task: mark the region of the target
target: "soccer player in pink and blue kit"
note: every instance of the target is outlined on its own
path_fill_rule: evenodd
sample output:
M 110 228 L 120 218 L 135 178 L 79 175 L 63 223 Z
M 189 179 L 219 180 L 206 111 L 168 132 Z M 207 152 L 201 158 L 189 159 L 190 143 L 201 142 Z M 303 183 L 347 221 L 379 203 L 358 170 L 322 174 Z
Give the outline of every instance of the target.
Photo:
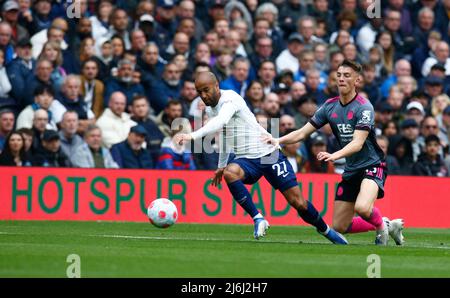
M 361 66 L 353 61 L 346 60 L 338 67 L 337 74 L 339 96 L 328 100 L 319 108 L 309 122 L 303 127 L 279 139 L 269 138 L 265 141 L 274 144 L 291 144 L 303 140 L 316 130 L 327 124 L 329 124 L 342 149 L 333 153 L 321 152 L 317 155 L 318 160 L 333 161 L 343 158 L 347 159 L 342 179 L 338 186 L 335 198 L 333 220 L 333 228 L 340 233 L 357 233 L 375 230 L 376 234 L 375 245 L 387 245 L 390 235 L 398 245 L 403 245 L 403 219 L 390 220 L 382 217 L 380 210 L 374 206 L 375 200 L 384 197 L 384 185 L 387 175 L 386 164 L 384 154 L 377 144 L 374 126 L 374 110 L 370 101 L 358 95 L 355 85 L 360 81 Z M 360 216 L 354 217 L 355 213 Z

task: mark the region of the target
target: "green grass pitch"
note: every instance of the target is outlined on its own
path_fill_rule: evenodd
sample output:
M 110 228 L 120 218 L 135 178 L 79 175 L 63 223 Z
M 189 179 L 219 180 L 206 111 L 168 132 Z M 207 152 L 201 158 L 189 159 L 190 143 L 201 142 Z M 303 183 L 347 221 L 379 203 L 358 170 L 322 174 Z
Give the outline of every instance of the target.
M 392 240 L 387 248 L 373 246 L 374 232 L 347 236 L 352 245 L 344 246 L 334 246 L 310 227 L 282 226 L 272 226 L 266 238 L 257 241 L 252 238 L 253 227 L 249 225 L 224 225 L 178 224 L 168 229 L 158 229 L 147 223 L 103 222 L 0 221 L 0 277 L 65 277 L 69 264 L 66 259 L 69 254 L 80 255 L 81 277 L 303 277 L 365 277 L 369 264 L 367 257 L 372 254 L 380 255 L 381 262 L 381 277 L 450 277 L 450 229 L 405 229 L 404 233 L 407 243 L 402 247 L 396 247 Z

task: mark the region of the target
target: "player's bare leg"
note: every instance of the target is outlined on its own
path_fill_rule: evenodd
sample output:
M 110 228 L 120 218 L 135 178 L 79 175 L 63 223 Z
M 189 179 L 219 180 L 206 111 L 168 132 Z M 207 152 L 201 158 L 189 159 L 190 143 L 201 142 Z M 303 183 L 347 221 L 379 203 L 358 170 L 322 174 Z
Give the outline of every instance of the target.
M 270 226 L 269 224 L 258 211 L 252 200 L 251 196 L 247 189 L 243 183 L 243 181 L 245 178 L 245 172 L 238 164 L 234 163 L 230 163 L 224 170 L 223 176 L 233 197 L 246 212 L 253 218 L 254 222 L 254 238 L 258 240 L 260 238 L 265 236 L 266 232 Z
M 310 202 L 305 200 L 301 192 L 299 187 L 295 186 L 297 187 L 292 187 L 282 192 L 285 198 L 292 207 L 296 209 L 298 213 L 304 221 L 316 227 L 317 231 L 323 235 L 328 239 L 335 244 L 348 244 L 347 240 L 341 235 L 332 229 L 325 223 L 323 219 L 315 208 Z
M 355 211 L 355 203 L 351 202 L 341 201 L 335 201 L 333 209 L 333 228 L 337 231 L 341 233 L 347 233 L 349 227 L 352 223 L 354 217 Z
M 375 243 L 378 245 L 387 245 L 389 238 L 389 234 L 388 227 L 384 223 L 380 211 L 373 206 L 377 198 L 378 192 L 378 186 L 376 182 L 370 179 L 363 179 L 361 183 L 361 187 L 355 205 L 355 212 L 365 221 L 371 224 L 375 227 L 376 231 L 376 238 Z

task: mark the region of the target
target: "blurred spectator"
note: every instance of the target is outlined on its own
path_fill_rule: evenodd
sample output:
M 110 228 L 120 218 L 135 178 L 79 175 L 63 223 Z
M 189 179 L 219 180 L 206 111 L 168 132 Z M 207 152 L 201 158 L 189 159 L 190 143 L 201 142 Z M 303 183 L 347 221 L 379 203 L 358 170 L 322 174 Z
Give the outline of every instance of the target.
M 113 145 L 119 143 L 123 141 L 127 138 L 130 128 L 137 124 L 131 118 L 129 114 L 125 112 L 126 104 L 127 100 L 125 96 L 122 92 L 118 91 L 112 93 L 109 99 L 108 106 L 100 117 L 95 124 L 101 129 L 102 138 L 102 142 L 103 146 L 109 148 Z
M 78 114 L 74 111 L 69 110 L 64 113 L 62 119 L 60 123 L 61 131 L 60 129 L 59 133 L 61 144 L 61 149 L 67 156 L 71 157 L 75 154 L 78 147 L 85 143 L 84 142 L 83 139 L 77 134 L 79 122 L 78 118 Z
M 52 167 L 70 167 L 71 165 L 69 158 L 66 154 L 62 152 L 61 148 L 61 144 L 60 140 L 59 135 L 56 131 L 52 130 L 45 130 L 42 136 L 42 145 L 33 155 L 32 162 L 33 166 Z
M 388 137 L 387 137 L 383 135 L 378 135 L 376 138 L 378 146 L 381 148 L 385 155 L 385 158 L 389 175 L 399 175 L 400 173 L 400 166 L 398 163 L 397 159 L 393 156 L 388 154 L 389 141 Z
M 413 17 L 412 19 L 415 26 L 413 30 L 413 34 L 418 44 L 425 44 L 427 41 L 427 37 L 430 32 L 435 28 L 435 13 L 428 7 L 423 7 L 418 11 L 417 18 L 414 15 L 415 13 L 413 12 Z M 437 0 L 432 0 L 433 3 Z M 421 0 L 417 2 L 422 2 Z
M 62 18 L 55 18 L 52 22 L 50 27 L 41 29 L 36 34 L 32 35 L 30 40 L 32 44 L 32 54 L 33 58 L 37 58 L 42 51 L 43 45 L 48 41 L 56 41 L 60 46 L 62 50 L 65 50 L 69 47 L 65 40 L 65 34 L 68 30 L 68 25 L 66 20 Z M 42 1 L 49 1 L 47 0 L 39 0 Z
M 200 19 L 196 17 L 196 4 L 194 1 L 190 0 L 183 0 L 178 3 L 178 6 L 176 12 L 177 16 L 179 20 L 187 18 L 193 18 L 194 22 L 195 30 L 194 35 L 196 40 L 201 40 L 203 37 L 205 33 L 205 29 L 203 23 Z
M 302 39 L 303 39 L 301 35 L 297 33 L 294 33 L 289 36 L 287 45 L 287 49 L 283 50 L 276 59 L 277 72 L 281 72 L 283 70 L 288 69 L 295 73 L 299 69 L 299 65 L 298 56 L 303 48 Z
M 70 157 L 74 167 L 87 168 L 118 168 L 117 164 L 112 157 L 109 150 L 102 146 L 102 130 L 98 126 L 94 125 L 89 125 L 85 133 L 84 138 L 84 143 L 78 148 L 73 156 Z
M 158 126 L 160 131 L 164 134 L 165 137 L 170 137 L 173 133 L 173 129 L 178 130 L 174 132 L 177 132 L 181 129 L 189 133 L 193 130 L 192 129 L 189 120 L 185 118 L 181 118 L 183 115 L 182 106 L 181 102 L 174 100 L 170 100 L 164 110 L 165 111 L 160 112 L 158 116 L 156 117 L 155 122 Z M 174 123 L 172 122 L 177 121 Z
M 118 62 L 118 71 L 117 76 L 112 78 L 106 82 L 105 88 L 105 92 L 104 96 L 106 99 L 110 98 L 111 94 L 118 91 L 122 92 L 126 96 L 127 102 L 127 106 L 131 105 L 131 101 L 134 96 L 140 94 L 144 94 L 144 89 L 139 82 L 134 81 L 133 77 L 133 73 L 135 70 L 135 65 L 130 61 L 126 59 L 123 59 Z M 109 104 L 106 100 L 105 105 Z
M 441 142 L 441 146 L 439 152 L 439 153 L 443 158 L 444 156 L 443 147 L 446 147 L 448 144 L 447 136 L 440 130 L 437 120 L 432 116 L 426 116 L 420 124 L 420 136 L 418 137 L 418 141 L 423 149 L 425 146 L 425 140 L 428 136 L 433 135 L 434 135 L 438 136 Z
M 315 69 L 310 69 L 306 71 L 305 82 L 306 89 L 308 94 L 316 98 L 317 101 L 319 105 L 323 104 L 327 98 L 327 94 L 324 93 L 324 89 L 326 85 L 327 80 L 326 79 L 324 83 L 321 83 L 321 73 L 319 70 Z
M 12 110 L 1 110 L 0 113 L 0 151 L 2 150 L 5 143 L 5 140 L 9 134 L 13 131 L 15 124 L 15 116 Z
M 220 88 L 226 90 L 232 90 L 244 97 L 248 84 L 250 65 L 250 63 L 248 59 L 242 57 L 238 57 L 233 61 L 232 66 L 232 74 L 225 80 L 220 82 Z
M 435 117 L 438 122 L 440 128 L 441 126 L 442 128 L 442 116 L 443 112 L 446 108 L 446 107 L 450 106 L 450 98 L 447 94 L 443 94 L 437 96 L 432 99 L 431 104 L 431 115 Z
M 153 168 L 153 162 L 150 154 L 148 150 L 143 147 L 145 140 L 147 137 L 147 131 L 144 127 L 140 125 L 136 125 L 131 128 L 128 136 L 126 140 L 120 143 L 116 144 L 111 147 L 111 154 L 116 162 L 120 168 L 145 169 L 149 169 Z
M 152 157 L 153 165 L 156 164 L 162 142 L 164 138 L 163 133 L 159 129 L 157 125 L 151 117 L 150 119 L 150 107 L 148 101 L 146 97 L 142 95 L 135 97 L 132 102 L 131 107 L 131 112 L 132 116 L 131 119 L 144 128 L 147 132 L 145 142 L 146 140 L 146 147 Z
M 411 102 L 406 106 L 406 114 L 405 119 L 413 119 L 417 122 L 415 123 L 422 123 L 423 120 L 425 116 L 425 112 L 423 107 L 419 102 L 415 101 Z
M 327 141 L 325 137 L 319 133 L 317 133 L 311 137 L 311 147 L 310 149 L 311 153 L 306 161 L 304 165 L 304 169 L 306 173 L 335 173 L 334 166 L 332 162 L 320 161 L 317 159 L 317 155 L 321 152 L 327 152 Z
M 147 92 L 147 96 L 151 93 L 153 87 L 154 89 L 155 82 L 159 79 L 164 69 L 164 64 L 159 56 L 159 49 L 157 45 L 153 42 L 149 42 L 144 48 L 140 57 L 138 57 L 138 64 L 140 68 L 141 74 L 141 83 L 144 88 Z
M 156 83 L 153 94 L 149 97 L 150 104 L 154 110 L 156 115 L 160 113 L 166 107 L 167 103 L 171 100 L 178 99 L 182 86 L 181 73 L 176 64 L 171 62 L 166 64 L 162 76 L 161 80 Z
M 19 5 L 16 1 L 12 0 L 8 0 L 3 3 L 2 10 L 2 19 L 10 24 L 12 31 L 12 39 L 15 43 L 19 40 L 25 38 L 29 38 L 29 34 L 27 30 L 22 26 L 18 23 L 19 17 Z
M 252 69 L 257 71 L 260 67 L 262 62 L 266 61 L 267 60 L 274 61 L 273 53 L 272 40 L 270 37 L 266 36 L 267 37 L 261 37 L 256 40 L 255 45 L 255 49 L 254 53 L 249 56 L 249 61 L 250 59 Z
M 24 143 L 26 154 L 30 157 L 27 159 L 31 160 L 31 151 L 33 140 L 34 134 L 32 129 L 28 128 L 22 128 L 17 130 L 23 137 L 25 143 Z
M 173 0 L 158 0 L 156 4 L 156 14 L 155 18 L 156 22 L 155 27 L 155 32 L 156 42 L 161 49 L 166 49 L 169 45 L 176 30 L 177 21 L 175 17 L 175 4 Z
M 38 0 L 33 2 L 32 18 L 32 22 L 30 28 L 31 30 L 32 28 L 32 34 L 49 28 L 51 24 L 51 19 L 50 15 L 52 3 L 50 0 Z
M 198 95 L 195 86 L 195 82 L 192 80 L 184 80 L 182 89 L 181 90 L 179 100 L 182 104 L 183 108 L 183 117 L 187 118 L 191 118 L 189 115 L 189 111 L 194 100 Z
M 189 149 L 184 145 L 179 145 L 174 143 L 172 136 L 169 136 L 164 139 L 162 144 L 157 166 L 158 169 L 175 170 L 195 170 L 196 168 L 193 157 L 193 155 Z
M 124 42 L 124 46 L 127 50 L 131 48 L 130 35 L 128 31 L 129 20 L 128 17 L 127 12 L 124 10 L 119 8 L 115 8 L 112 13 L 111 16 L 110 20 L 111 20 L 109 29 L 107 37 L 111 38 L 113 36 L 117 36 L 121 37 Z
M 447 106 L 444 110 L 442 114 L 442 124 L 440 127 L 440 132 L 446 136 L 447 144 L 448 146 L 450 142 L 450 106 Z M 446 148 L 447 150 L 447 155 L 448 153 L 448 149 L 450 149 L 450 148 Z
M 2 49 L 4 54 L 4 64 L 6 65 L 13 60 L 14 54 L 14 49 L 12 41 L 12 37 L 13 31 L 10 24 L 6 21 L 2 21 L 1 23 L 0 21 L 0 49 Z
M 304 50 L 300 53 L 299 58 L 299 67 L 297 71 L 294 75 L 294 80 L 300 82 L 305 83 L 306 79 L 306 71 L 312 68 L 315 62 L 314 52 L 311 50 Z M 319 82 L 321 84 L 322 90 L 327 80 L 327 76 L 324 72 L 320 72 L 319 81 Z
M 302 1 L 294 0 L 286 0 L 283 4 L 280 9 L 280 14 L 279 18 L 280 22 L 280 26 L 283 30 L 287 36 L 296 31 L 299 18 L 307 14 L 307 9 L 306 5 Z
M 426 94 L 431 98 L 440 95 L 444 93 L 444 81 L 442 78 L 431 76 L 429 76 L 425 78 L 424 92 Z
M 75 75 L 68 75 L 65 79 L 61 90 L 61 94 L 59 98 L 60 101 L 64 106 L 67 110 L 72 110 L 78 113 L 79 121 L 78 133 L 83 133 L 86 129 L 88 125 L 95 123 L 95 116 L 91 109 L 88 106 L 81 95 L 81 81 L 79 77 Z
M 425 140 L 425 151 L 419 157 L 417 162 L 413 164 L 412 173 L 414 175 L 423 176 L 444 177 L 448 177 L 449 172 L 442 158 L 439 154 L 439 150 L 441 149 L 441 143 L 439 138 L 435 135 L 429 135 Z
M 29 39 L 20 39 L 16 45 L 16 57 L 6 66 L 6 70 L 11 84 L 15 88 L 12 88 L 10 94 L 14 100 L 10 104 L 11 108 L 15 109 L 19 109 L 21 102 L 23 93 L 25 89 L 26 80 L 29 75 L 33 73 L 35 69 L 36 63 L 35 59 L 32 58 L 31 51 L 32 47 L 31 43 Z
M 25 86 L 28 86 L 21 91 L 16 92 L 16 96 L 20 99 L 19 100 L 21 107 L 25 107 L 28 105 L 33 103 L 35 89 L 39 86 L 47 86 L 53 88 L 54 83 L 51 77 L 52 71 L 53 73 L 53 68 L 52 63 L 46 59 L 42 59 L 37 62 L 35 72 L 34 74 L 28 76 L 25 82 Z
M 282 83 L 277 83 L 273 89 L 273 92 L 277 94 L 279 98 L 280 108 L 280 114 L 283 115 L 288 115 L 293 116 L 295 113 L 295 109 L 293 105 L 291 100 L 291 96 L 289 92 L 289 88 L 286 84 Z
M 436 31 L 431 31 L 427 38 L 427 43 L 422 44 L 418 44 L 418 47 L 414 50 L 411 61 L 412 67 L 412 73 L 414 77 L 418 78 L 422 77 L 422 67 L 425 61 L 429 56 L 433 54 L 431 49 L 435 48 L 435 46 L 442 38 L 442 34 Z
M 262 106 L 262 111 L 270 118 L 280 118 L 280 103 L 279 96 L 275 93 L 270 93 L 266 95 L 265 95 Z
M 232 73 L 232 66 L 233 58 L 232 51 L 226 48 L 222 48 L 218 53 L 214 66 L 213 65 L 212 70 L 215 74 L 219 82 L 225 81 Z
M 434 48 L 432 48 L 432 55 L 431 55 L 425 60 L 423 65 L 422 68 L 422 75 L 425 77 L 429 74 L 431 67 L 437 63 L 441 64 L 445 67 L 446 71 L 446 73 L 445 71 L 446 76 L 450 76 L 450 52 L 448 43 L 444 41 L 440 41 L 434 44 Z
M 32 131 L 33 129 L 33 140 L 32 145 L 31 152 L 33 155 L 37 152 L 39 148 L 41 148 L 41 144 L 42 137 L 48 123 L 49 118 L 48 113 L 45 109 L 39 109 L 34 112 Z
M 393 110 L 389 103 L 385 102 L 381 102 L 376 106 L 375 107 L 375 123 L 376 129 L 383 129 L 389 122 L 393 121 Z M 395 121 L 394 124 L 395 126 Z
M 279 135 L 281 136 L 285 135 L 288 130 L 296 129 L 295 128 L 295 120 L 292 116 L 288 115 L 284 114 L 286 115 L 282 115 L 279 120 Z
M 49 120 L 46 127 L 49 129 L 57 130 L 57 124 L 59 124 L 66 109 L 59 101 L 54 99 L 54 94 L 52 89 L 48 86 L 43 85 L 36 88 L 34 94 L 34 103 L 26 107 L 19 115 L 17 119 L 16 128 L 19 129 L 23 127 L 27 128 L 31 128 L 33 126 L 33 122 L 34 112 L 39 109 L 43 109 L 47 111 L 49 115 Z
M 99 65 L 96 60 L 92 59 L 88 59 L 83 62 L 82 67 L 80 79 L 81 81 L 81 95 L 83 100 L 87 105 L 90 110 L 92 110 L 97 120 L 101 115 L 104 109 L 104 98 L 103 96 L 105 88 L 103 82 L 97 79 L 99 72 Z
M 299 128 L 303 127 L 310 119 L 314 114 L 316 111 L 318 106 L 317 103 L 316 99 L 308 94 L 304 94 L 298 101 L 295 102 L 296 110 L 296 112 L 294 116 L 295 120 L 296 127 Z
M 257 80 L 252 80 L 254 81 L 251 81 L 246 91 L 246 95 L 245 98 L 247 105 L 254 114 L 256 110 L 261 110 L 262 103 L 264 98 L 263 85 L 261 81 Z
M 291 144 L 287 144 L 282 147 L 282 151 L 286 156 L 293 169 L 295 173 L 305 173 L 304 165 L 305 161 L 305 160 L 299 152 L 300 144 L 301 143 L 295 143 Z M 296 130 L 294 129 L 289 129 L 285 131 L 285 134 L 288 134 Z
M 379 85 L 377 81 L 376 80 L 376 70 L 374 65 L 372 64 L 364 64 L 363 67 L 363 74 L 364 84 L 363 91 L 365 91 L 368 95 L 370 102 L 375 106 L 377 105 L 381 98 L 381 94 L 379 89 Z
M 255 19 L 260 18 L 264 18 L 269 22 L 269 26 L 268 35 L 272 41 L 273 55 L 272 59 L 277 56 L 281 53 L 282 49 L 286 47 L 283 41 L 283 34 L 278 26 L 279 14 L 278 9 L 273 3 L 267 2 L 265 3 L 261 3 L 256 10 L 255 15 Z
M 99 39 L 104 37 L 108 35 L 109 22 L 111 14 L 113 10 L 113 5 L 112 0 L 100 0 L 96 10 L 96 14 L 95 14 L 89 18 L 91 22 L 92 30 L 92 36 L 95 40 L 99 40 Z
M 293 82 L 290 88 L 290 93 L 293 104 L 296 104 L 301 97 L 307 93 L 306 88 L 306 87 L 303 83 L 299 82 Z
M 5 141 L 4 147 L 0 155 L 0 166 L 31 166 L 31 162 L 26 152 L 25 147 L 25 142 L 24 138 L 21 133 L 16 131 L 12 131 L 8 136 Z
M 389 76 L 386 80 L 382 82 L 380 89 L 382 97 L 385 98 L 387 97 L 391 86 L 397 84 L 398 78 L 401 76 L 407 76 L 411 75 L 411 67 L 410 62 L 404 59 L 400 59 L 396 61 L 394 68 L 394 73 Z
M 0 49 L 0 108 L 4 108 L 8 107 L 13 109 L 17 109 L 17 105 L 13 98 L 12 98 L 10 94 L 12 89 L 11 81 L 10 81 L 5 67 L 4 66 L 4 53 L 2 49 Z
M 63 58 L 61 49 L 59 44 L 55 41 L 47 41 L 44 45 L 41 53 L 38 57 L 38 60 L 42 59 L 46 59 L 52 63 L 52 67 L 51 80 L 53 84 L 55 90 L 59 91 L 67 74 L 62 66 L 63 62 Z
M 259 68 L 257 73 L 258 77 L 263 84 L 263 88 L 264 94 L 267 94 L 272 91 L 275 87 L 275 80 L 276 74 L 275 65 L 272 61 L 266 60 L 267 61 L 262 61 Z
M 298 21 L 298 25 L 297 29 L 300 34 L 303 38 L 303 43 L 306 49 L 312 50 L 315 44 L 317 43 L 321 43 L 324 41 L 314 35 L 314 29 L 316 26 L 316 22 L 314 18 L 310 16 L 302 16 Z
M 184 56 L 187 60 L 189 57 L 190 53 L 189 36 L 186 34 L 182 32 L 178 32 L 174 35 L 173 40 L 173 42 L 167 47 L 165 51 L 161 53 L 162 58 L 163 58 L 168 61 L 171 61 L 175 56 L 176 55 L 180 54 Z

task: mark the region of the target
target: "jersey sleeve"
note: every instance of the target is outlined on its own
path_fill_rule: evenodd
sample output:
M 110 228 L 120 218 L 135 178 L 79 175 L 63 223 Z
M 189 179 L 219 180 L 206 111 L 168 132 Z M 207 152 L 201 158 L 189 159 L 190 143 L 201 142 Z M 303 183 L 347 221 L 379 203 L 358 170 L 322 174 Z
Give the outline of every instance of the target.
M 325 107 L 325 105 L 322 105 L 315 113 L 313 117 L 311 118 L 309 122 L 317 129 L 319 129 L 329 122 L 328 121 L 327 111 Z
M 215 132 L 219 130 L 230 121 L 230 120 L 236 112 L 237 108 L 230 99 L 229 101 L 224 102 L 217 116 L 212 118 L 207 122 L 205 126 L 194 132 L 190 134 L 194 140 L 198 139 Z
M 360 106 L 356 113 L 356 121 L 355 130 L 363 130 L 370 131 L 374 125 L 374 111 L 373 106 L 369 105 L 363 105 L 361 106 Z

